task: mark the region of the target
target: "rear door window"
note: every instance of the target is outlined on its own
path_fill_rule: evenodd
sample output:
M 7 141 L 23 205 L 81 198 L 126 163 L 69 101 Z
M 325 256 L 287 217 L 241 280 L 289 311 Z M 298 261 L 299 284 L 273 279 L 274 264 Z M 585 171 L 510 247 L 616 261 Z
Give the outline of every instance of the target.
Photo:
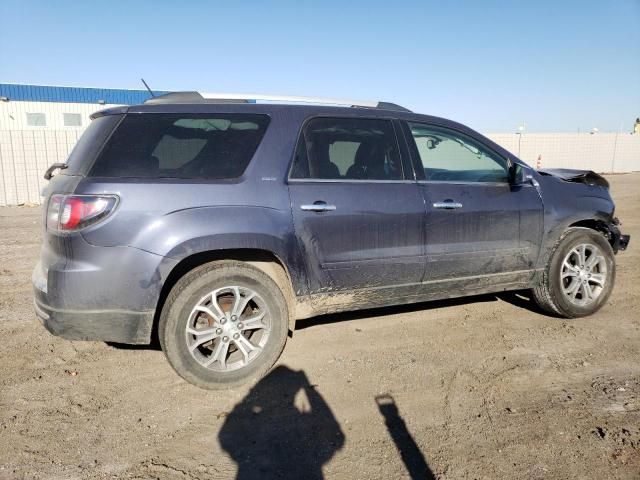
M 104 177 L 175 178 L 193 179 L 229 179 L 241 176 L 251 160 L 263 137 L 269 122 L 269 117 L 261 114 L 154 114 L 130 114 L 126 116 L 112 136 L 91 171 L 91 176 Z
M 307 122 L 298 143 L 290 178 L 296 179 L 343 180 L 404 180 L 404 175 L 394 129 L 390 120 L 351 118 L 316 118 Z

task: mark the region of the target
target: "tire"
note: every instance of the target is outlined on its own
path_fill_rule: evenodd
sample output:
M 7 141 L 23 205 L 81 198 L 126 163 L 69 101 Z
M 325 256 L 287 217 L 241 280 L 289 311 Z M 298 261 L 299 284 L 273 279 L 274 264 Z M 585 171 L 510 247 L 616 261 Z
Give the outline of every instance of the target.
M 265 375 L 275 363 L 281 354 L 287 339 L 289 314 L 285 298 L 277 284 L 264 272 L 248 264 L 237 261 L 217 261 L 200 266 L 183 276 L 174 286 L 168 296 L 161 314 L 158 328 L 160 344 L 171 366 L 183 378 L 194 385 L 206 389 L 225 389 L 255 382 Z M 212 292 L 216 292 L 217 310 L 213 302 Z M 236 307 L 241 310 L 239 315 L 231 315 Z M 246 307 L 241 306 L 246 299 Z M 269 325 L 265 329 L 259 325 Z
M 547 313 L 565 318 L 577 318 L 593 314 L 601 308 L 609 298 L 615 282 L 615 258 L 613 250 L 605 237 L 597 231 L 587 228 L 575 227 L 569 229 L 563 234 L 554 247 L 539 284 L 532 289 L 533 298 L 539 307 Z M 583 245 L 585 249 L 582 258 L 587 258 L 583 263 L 580 259 Z M 602 258 L 595 266 L 589 266 L 589 263 Z M 604 285 L 599 283 L 604 278 Z

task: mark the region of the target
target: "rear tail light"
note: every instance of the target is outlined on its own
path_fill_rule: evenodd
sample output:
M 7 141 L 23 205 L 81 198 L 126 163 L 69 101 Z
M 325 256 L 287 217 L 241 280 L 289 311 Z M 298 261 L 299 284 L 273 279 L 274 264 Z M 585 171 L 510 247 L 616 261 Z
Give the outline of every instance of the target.
M 91 195 L 52 195 L 48 204 L 47 217 L 47 229 L 57 231 L 75 231 L 95 224 L 105 219 L 115 208 L 119 198 L 115 196 Z

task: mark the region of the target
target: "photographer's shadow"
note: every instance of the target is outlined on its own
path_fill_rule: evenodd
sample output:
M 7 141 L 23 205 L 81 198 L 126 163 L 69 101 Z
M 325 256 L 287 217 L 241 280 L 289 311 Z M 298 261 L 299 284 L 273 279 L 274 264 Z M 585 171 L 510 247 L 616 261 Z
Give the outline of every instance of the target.
M 331 410 L 322 397 L 309 382 L 303 371 L 295 371 L 283 366 L 278 366 L 250 390 L 245 398 L 229 414 L 219 433 L 220 445 L 238 465 L 238 480 L 282 478 L 299 479 L 323 479 L 322 468 L 344 444 L 345 437 Z

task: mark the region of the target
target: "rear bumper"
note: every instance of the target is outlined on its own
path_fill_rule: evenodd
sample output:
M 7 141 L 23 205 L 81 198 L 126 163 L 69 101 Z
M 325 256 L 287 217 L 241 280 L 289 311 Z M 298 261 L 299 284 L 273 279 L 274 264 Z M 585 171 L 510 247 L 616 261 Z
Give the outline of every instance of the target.
M 46 329 L 53 334 L 71 340 L 95 340 L 134 344 L 150 344 L 154 316 L 164 275 L 163 264 L 169 270 L 176 261 L 167 262 L 163 257 L 130 247 L 96 247 L 88 244 L 78 235 L 72 238 L 64 238 L 64 243 L 56 247 L 64 248 L 64 254 L 60 254 L 50 245 L 63 241 L 56 238 L 49 239 L 45 244 L 40 261 L 33 270 L 32 279 L 35 311 L 42 320 Z
M 75 309 L 52 307 L 47 274 L 39 262 L 33 272 L 32 277 L 35 313 L 42 321 L 46 329 L 53 334 L 71 340 L 95 340 L 134 344 L 146 344 L 150 343 L 154 314 L 154 310 L 144 311 L 116 310 L 104 309 L 87 309 L 83 308 Z
M 34 287 L 34 306 L 36 314 L 42 321 L 46 329 L 54 335 L 70 340 L 92 340 L 107 341 L 130 344 L 150 344 L 154 315 L 154 311 L 142 312 L 137 312 L 114 310 L 93 310 L 79 311 L 55 309 L 42 302 L 42 292 Z

